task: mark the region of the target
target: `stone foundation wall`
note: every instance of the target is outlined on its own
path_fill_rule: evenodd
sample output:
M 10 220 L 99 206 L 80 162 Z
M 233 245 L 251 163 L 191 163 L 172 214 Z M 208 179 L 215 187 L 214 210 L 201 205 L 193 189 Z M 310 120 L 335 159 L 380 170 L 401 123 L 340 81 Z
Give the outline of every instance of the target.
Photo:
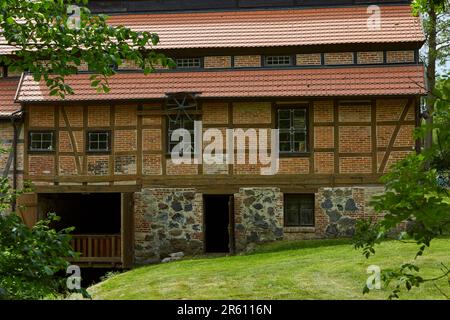
M 137 264 L 143 264 L 157 262 L 166 257 L 171 253 L 181 251 L 187 254 L 201 254 L 203 251 L 203 217 L 202 194 L 197 193 L 195 189 L 144 189 L 135 194 L 135 260 Z
M 320 188 L 315 195 L 315 227 L 284 227 L 284 240 L 294 240 L 315 239 L 328 238 L 351 237 L 354 233 L 357 219 L 366 219 L 371 218 L 375 221 L 383 216 L 376 213 L 369 204 L 372 197 L 383 192 L 384 188 L 380 186 L 372 186 L 368 187 L 351 187 L 329 188 Z
M 292 240 L 349 237 L 354 234 L 357 219 L 366 219 L 370 217 L 377 219 L 381 216 L 376 214 L 368 204 L 371 197 L 384 191 L 383 187 L 374 186 L 372 187 L 354 187 L 320 188 L 315 195 L 315 225 L 310 227 L 284 227 L 284 210 L 283 195 L 279 188 L 273 187 L 260 188 L 256 187 L 241 188 L 238 193 L 234 194 L 235 204 L 235 245 L 237 252 L 246 251 L 257 244 L 281 240 Z M 203 254 L 204 246 L 203 207 L 203 195 L 192 188 L 145 188 L 135 194 L 135 260 L 137 264 L 142 264 L 158 262 L 172 253 L 181 251 L 188 255 L 194 255 Z
M 249 245 L 254 244 L 279 240 L 283 238 L 283 195 L 278 188 L 241 188 L 238 194 L 235 194 L 235 239 L 237 251 L 241 251 L 246 250 Z

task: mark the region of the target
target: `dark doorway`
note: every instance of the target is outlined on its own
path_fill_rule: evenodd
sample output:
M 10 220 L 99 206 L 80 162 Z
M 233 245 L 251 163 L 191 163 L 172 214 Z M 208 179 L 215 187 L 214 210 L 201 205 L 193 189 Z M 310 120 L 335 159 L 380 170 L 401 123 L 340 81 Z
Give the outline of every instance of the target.
M 204 213 L 205 235 L 205 251 L 208 253 L 226 253 L 230 252 L 230 232 L 229 228 L 230 224 L 230 217 L 232 221 L 232 216 L 230 213 L 230 199 L 233 199 L 228 195 L 204 195 Z
M 40 216 L 44 216 L 48 213 L 56 213 L 61 219 L 53 227 L 60 229 L 70 227 L 75 227 L 73 234 L 81 235 L 88 234 L 120 234 L 121 228 L 121 193 L 61 193 L 57 194 L 38 194 L 38 210 Z

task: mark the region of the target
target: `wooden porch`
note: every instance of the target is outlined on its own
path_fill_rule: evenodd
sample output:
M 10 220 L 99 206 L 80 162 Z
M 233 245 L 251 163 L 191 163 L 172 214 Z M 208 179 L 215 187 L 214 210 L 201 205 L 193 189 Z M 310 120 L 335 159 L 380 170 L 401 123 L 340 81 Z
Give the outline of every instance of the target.
M 79 257 L 74 259 L 70 259 L 70 262 L 80 264 L 84 266 L 86 265 L 91 266 L 112 266 L 114 267 L 122 265 L 121 235 L 117 234 L 112 235 L 100 234 L 94 235 L 73 235 L 71 243 L 73 250 L 80 253 Z

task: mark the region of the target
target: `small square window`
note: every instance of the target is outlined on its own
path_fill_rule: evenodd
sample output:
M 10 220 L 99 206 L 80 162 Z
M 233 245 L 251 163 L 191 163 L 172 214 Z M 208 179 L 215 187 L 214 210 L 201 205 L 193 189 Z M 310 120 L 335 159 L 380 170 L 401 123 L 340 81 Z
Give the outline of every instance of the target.
M 284 196 L 285 199 L 284 204 L 284 216 L 285 226 L 290 227 L 312 227 L 315 225 L 314 208 L 314 202 L 315 202 L 313 194 L 289 194 Z
M 87 143 L 89 153 L 90 152 L 109 152 L 110 150 L 110 132 L 108 131 L 98 131 L 96 132 L 88 132 Z
M 29 137 L 29 151 L 40 152 L 49 152 L 54 151 L 54 133 L 50 131 L 46 132 L 42 131 L 43 132 L 30 132 Z
M 288 66 L 292 65 L 292 57 L 288 55 L 278 55 L 276 56 L 266 56 L 265 59 L 265 65 L 268 66 Z
M 201 58 L 197 57 L 193 58 L 181 58 L 175 59 L 175 60 L 177 67 L 178 68 L 182 69 L 186 69 L 201 68 Z

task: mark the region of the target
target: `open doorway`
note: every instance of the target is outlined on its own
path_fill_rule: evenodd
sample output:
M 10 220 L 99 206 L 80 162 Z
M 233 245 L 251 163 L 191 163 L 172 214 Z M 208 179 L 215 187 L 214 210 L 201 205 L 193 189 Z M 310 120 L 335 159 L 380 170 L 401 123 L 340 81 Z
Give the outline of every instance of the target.
M 229 227 L 233 225 L 233 197 L 229 195 L 204 195 L 204 215 L 205 237 L 205 251 L 208 253 L 227 253 L 233 250 L 233 240 L 234 242 L 233 229 Z

